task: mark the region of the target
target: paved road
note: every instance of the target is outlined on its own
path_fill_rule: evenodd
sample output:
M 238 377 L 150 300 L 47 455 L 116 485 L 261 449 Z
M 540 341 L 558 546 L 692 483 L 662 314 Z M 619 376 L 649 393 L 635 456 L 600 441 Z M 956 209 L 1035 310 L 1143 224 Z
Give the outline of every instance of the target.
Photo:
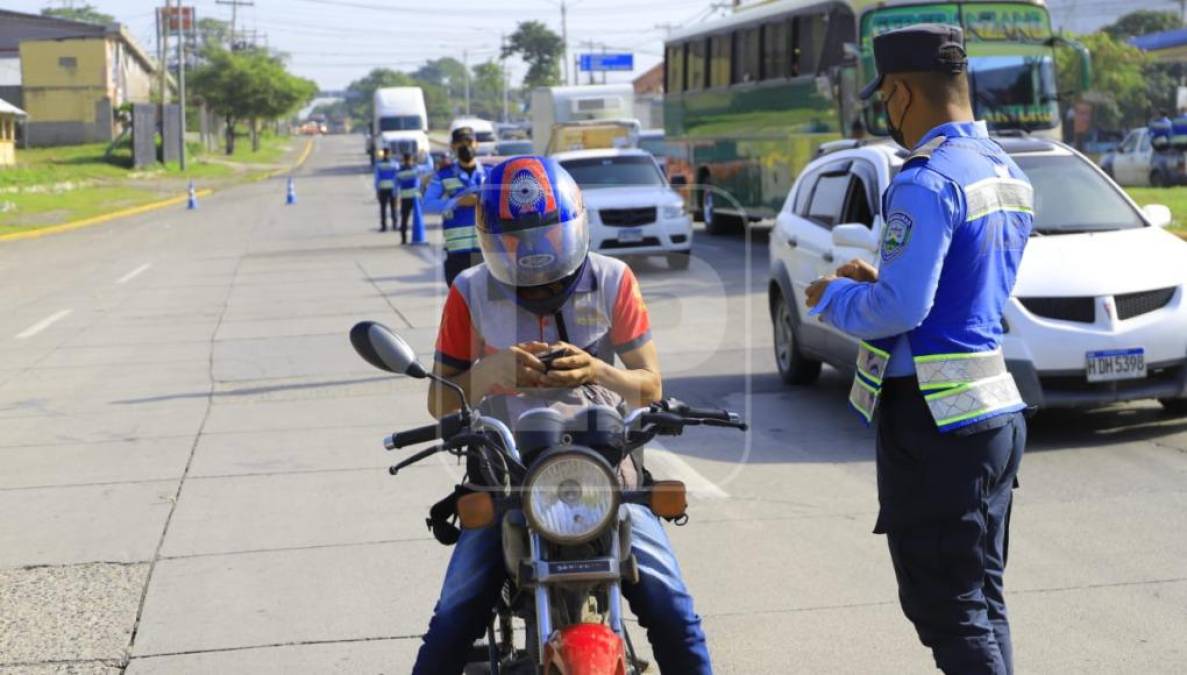
M 245 186 L 205 200 L 197 212 L 176 211 L 0 247 L 0 441 L 0 673 L 406 673 L 435 598 L 448 552 L 430 539 L 422 524 L 424 509 L 451 485 L 457 467 L 430 462 L 390 479 L 380 437 L 394 429 L 427 421 L 421 384 L 373 372 L 352 353 L 344 334 L 357 319 L 378 319 L 401 331 L 429 359 L 443 291 L 433 250 L 404 248 L 372 230 L 374 206 L 357 139 L 329 137 L 297 177 L 298 205 L 285 207 L 280 180 Z M 765 307 L 766 259 L 764 243 L 701 237 L 692 273 L 669 273 L 661 262 L 639 265 L 671 394 L 745 410 L 755 427 L 748 439 L 723 431 L 688 436 L 651 459 L 656 472 L 685 479 L 695 490 L 690 524 L 671 533 L 706 626 L 720 673 L 928 673 L 931 661 L 898 611 L 884 540 L 871 534 L 875 505 L 871 436 L 844 410 L 845 381 L 829 370 L 815 388 L 785 389 L 775 376 Z M 1181 673 L 1187 651 L 1187 420 L 1167 418 L 1152 404 L 1038 417 L 1023 467 L 1008 579 L 1020 673 Z

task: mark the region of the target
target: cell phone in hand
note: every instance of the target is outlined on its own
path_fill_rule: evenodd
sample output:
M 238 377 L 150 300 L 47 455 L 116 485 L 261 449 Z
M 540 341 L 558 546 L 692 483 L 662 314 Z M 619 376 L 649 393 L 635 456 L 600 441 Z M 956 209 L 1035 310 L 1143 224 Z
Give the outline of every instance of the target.
M 568 354 L 568 350 L 563 347 L 559 347 L 550 350 L 542 354 L 538 354 L 537 358 L 545 365 L 546 369 L 550 369 L 553 361 Z

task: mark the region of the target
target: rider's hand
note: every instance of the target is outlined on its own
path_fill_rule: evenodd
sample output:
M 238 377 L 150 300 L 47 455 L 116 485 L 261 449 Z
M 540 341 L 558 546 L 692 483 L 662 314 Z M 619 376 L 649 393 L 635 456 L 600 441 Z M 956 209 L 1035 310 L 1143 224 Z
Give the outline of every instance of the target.
M 862 259 L 855 258 L 837 268 L 835 272 L 837 277 L 847 278 L 855 281 L 873 283 L 878 280 L 878 273 L 877 269 Z
M 597 382 L 597 373 L 601 362 L 590 354 L 571 344 L 564 342 L 559 342 L 549 346 L 550 349 L 563 348 L 566 354 L 553 360 L 541 380 L 541 386 L 555 388 L 573 388 L 585 384 L 591 384 Z
M 546 366 L 534 355 L 548 350 L 548 346 L 541 342 L 529 342 L 517 345 L 482 358 L 474 367 L 474 375 L 479 378 L 479 392 L 484 395 L 496 388 L 515 390 L 540 386 L 541 381 L 546 371 Z

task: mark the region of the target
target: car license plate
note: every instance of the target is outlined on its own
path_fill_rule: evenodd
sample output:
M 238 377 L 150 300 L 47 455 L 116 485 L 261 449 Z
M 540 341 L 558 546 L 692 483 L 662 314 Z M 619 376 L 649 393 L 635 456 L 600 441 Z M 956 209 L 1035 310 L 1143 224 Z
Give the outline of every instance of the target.
M 1145 378 L 1147 374 L 1143 348 L 1124 349 L 1086 352 L 1086 373 L 1088 382 L 1097 382 Z
M 641 228 L 625 228 L 620 230 L 617 237 L 619 242 L 624 243 L 640 243 L 643 239 L 643 233 Z

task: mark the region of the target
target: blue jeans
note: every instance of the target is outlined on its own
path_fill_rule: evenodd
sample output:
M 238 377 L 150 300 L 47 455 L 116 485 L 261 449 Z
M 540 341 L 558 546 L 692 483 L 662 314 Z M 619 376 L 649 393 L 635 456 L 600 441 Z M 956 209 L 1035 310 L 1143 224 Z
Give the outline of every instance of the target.
M 683 582 L 678 564 L 659 519 L 647 508 L 631 503 L 628 507 L 632 521 L 632 550 L 638 562 L 640 577 L 638 584 L 623 583 L 622 591 L 647 634 L 661 672 L 683 675 L 710 674 L 712 670 L 700 618 L 694 611 L 692 599 Z M 459 673 L 463 669 L 472 643 L 483 636 L 505 579 L 500 533 L 496 526 L 477 530 L 463 530 L 449 563 L 441 594 L 413 669 L 414 675 Z

